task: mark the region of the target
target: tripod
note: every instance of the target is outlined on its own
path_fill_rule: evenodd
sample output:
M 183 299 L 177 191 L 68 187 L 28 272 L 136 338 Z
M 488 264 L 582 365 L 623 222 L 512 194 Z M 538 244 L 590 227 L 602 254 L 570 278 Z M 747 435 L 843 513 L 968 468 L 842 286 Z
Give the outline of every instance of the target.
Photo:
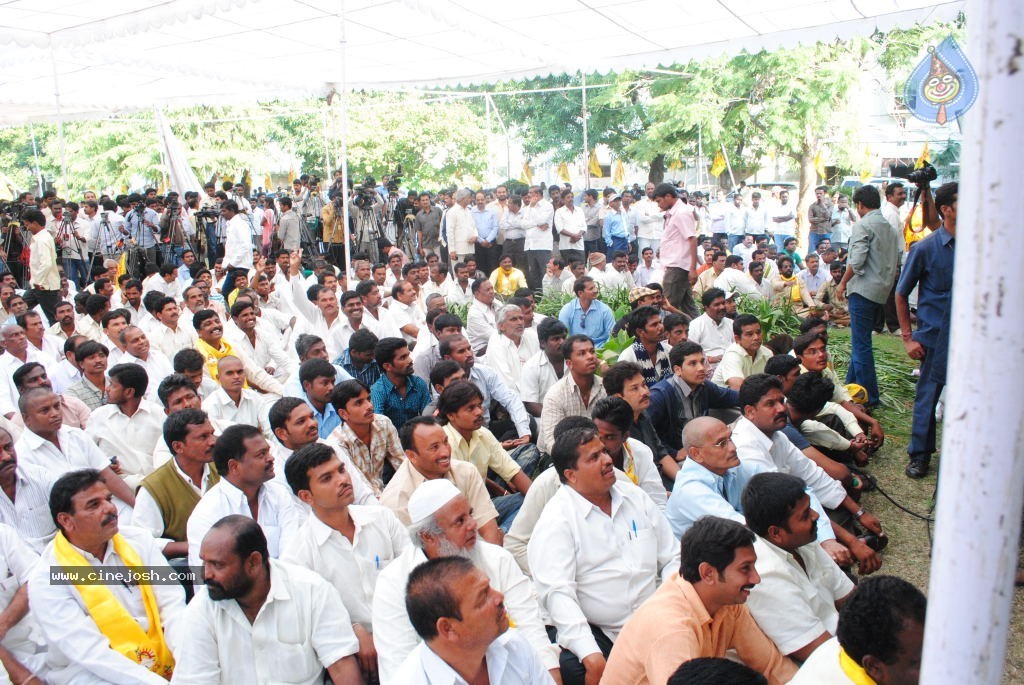
M 54 238 L 55 245 L 60 246 L 62 262 L 66 277 L 79 288 L 83 287 L 87 276 L 85 255 L 82 243 L 84 239 L 79 234 L 73 220 L 66 213 L 61 220 Z
M 25 241 L 20 222 L 15 218 L 8 222 L 4 228 L 2 237 L 4 260 L 8 268 L 15 276 L 17 281 L 24 285 L 26 277 L 25 261 L 22 254 L 25 250 Z
M 97 264 L 108 258 L 117 261 L 124 250 L 124 239 L 109 221 L 109 212 L 103 211 L 100 215 L 101 220 L 91 241 L 92 258 L 89 267 L 90 274 Z
M 381 231 L 380 219 L 376 210 L 376 206 L 361 207 L 354 216 L 355 228 L 354 236 L 356 249 L 355 253 L 364 252 L 374 264 L 383 260 L 380 251 L 379 241 L 382 236 Z
M 181 265 L 183 254 L 186 248 L 195 253 L 191 240 L 186 234 L 182 225 L 181 206 L 174 201 L 166 210 L 166 232 L 162 234 L 162 252 L 163 261 L 177 266 Z
M 406 214 L 400 222 L 396 221 L 396 238 L 395 245 L 412 261 L 416 261 L 417 257 L 417 248 L 415 231 L 413 229 L 415 218 L 413 214 Z

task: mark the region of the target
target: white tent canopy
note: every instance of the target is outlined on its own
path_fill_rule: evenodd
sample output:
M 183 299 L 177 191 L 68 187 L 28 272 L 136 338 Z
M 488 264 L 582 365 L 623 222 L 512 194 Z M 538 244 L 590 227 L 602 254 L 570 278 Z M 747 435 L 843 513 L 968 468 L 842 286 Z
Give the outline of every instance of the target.
M 64 118 L 100 116 L 126 110 L 206 104 L 224 104 L 326 94 L 342 81 L 342 15 L 347 36 L 345 71 L 349 88 L 394 89 L 491 82 L 539 75 L 655 67 L 712 55 L 813 42 L 952 17 L 963 8 L 963 0 L 525 0 L 511 4 L 490 1 L 430 0 L 9 0 L 0 4 L 0 126 L 57 118 L 57 93 Z

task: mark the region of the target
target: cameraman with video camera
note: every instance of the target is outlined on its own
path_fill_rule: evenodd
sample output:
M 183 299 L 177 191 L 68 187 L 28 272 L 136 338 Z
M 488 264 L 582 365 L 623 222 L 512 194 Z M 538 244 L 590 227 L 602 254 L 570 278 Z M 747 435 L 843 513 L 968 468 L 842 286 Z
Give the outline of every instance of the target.
M 156 264 L 156 248 L 159 235 L 159 216 L 154 208 L 159 201 L 154 198 L 146 199 L 135 192 L 126 198 L 131 209 L 125 213 L 125 225 L 120 229 L 143 252 L 146 264 Z

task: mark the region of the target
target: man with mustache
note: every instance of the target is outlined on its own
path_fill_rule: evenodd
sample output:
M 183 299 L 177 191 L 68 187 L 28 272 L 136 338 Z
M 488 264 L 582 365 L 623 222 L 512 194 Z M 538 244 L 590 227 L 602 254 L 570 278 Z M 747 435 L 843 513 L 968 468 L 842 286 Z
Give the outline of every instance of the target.
M 186 526 L 188 519 L 202 495 L 219 482 L 220 477 L 212 465 L 213 449 L 216 439 L 214 427 L 205 413 L 200 410 L 196 407 L 183 409 L 167 416 L 162 429 L 163 441 L 171 451 L 173 457 L 142 480 L 132 518 L 133 525 L 148 529 L 163 546 L 163 553 L 168 559 L 188 556 Z
M 193 315 L 193 324 L 198 336 L 195 347 L 204 357 L 208 375 L 214 380 L 218 380 L 218 362 L 228 356 L 236 357 L 242 364 L 245 379 L 249 385 L 263 392 L 280 396 L 285 394 L 283 385 L 242 353 L 235 350 L 223 337 L 223 322 L 213 309 L 204 309 Z
M 35 553 L 39 553 L 54 535 L 56 528 L 48 512 L 48 499 L 55 477 L 42 467 L 29 463 L 19 462 L 11 433 L 7 430 L 0 428 L 0 500 L 0 521 L 14 528 L 18 535 Z
M 390 508 L 407 526 L 411 521 L 409 502 L 412 494 L 430 480 L 445 479 L 453 483 L 470 500 L 479 533 L 484 539 L 495 544 L 501 544 L 502 534 L 497 525 L 498 513 L 488 496 L 484 482 L 474 465 L 452 458 L 452 451 L 447 434 L 436 418 L 417 416 L 405 423 L 399 431 L 399 436 L 407 458 L 383 491 L 380 503 Z
M 457 557 L 430 561 L 415 570 L 411 576 L 407 597 L 411 621 L 424 641 L 408 658 L 397 675 L 396 682 L 422 685 L 443 678 L 448 682 L 530 683 L 542 685 L 555 682 L 518 631 L 509 631 L 511 621 L 505 609 L 502 594 L 491 586 L 486 575 L 469 561 Z
M 565 431 L 555 439 L 550 455 L 563 485 L 547 504 L 537 522 L 527 548 L 529 564 L 542 606 L 556 628 L 559 644 L 564 647 L 559 659 L 562 675 L 567 683 L 599 683 L 608 655 L 627 620 L 654 591 L 665 568 L 679 563 L 679 548 L 665 517 L 648 495 L 631 483 L 617 482 L 613 461 L 595 429 L 578 428 Z M 605 679 L 607 683 L 635 682 L 625 678 Z
M 188 631 L 178 652 L 178 683 L 289 683 L 313 685 L 323 684 L 325 669 L 332 683 L 364 684 L 356 656 L 359 644 L 352 632 L 349 616 L 335 589 L 316 573 L 272 558 L 263 529 L 245 515 L 230 515 L 218 520 L 203 538 L 201 550 L 205 587 L 199 590 L 187 611 Z
M 51 577 L 51 567 L 108 569 L 111 574 L 128 566 L 166 566 L 166 562 L 159 545 L 147 531 L 133 528 L 119 529 L 117 508 L 102 473 L 94 468 L 67 472 L 56 481 L 50 495 L 50 512 L 59 530 L 42 555 L 28 583 L 29 604 L 39 609 L 35 613 L 47 645 L 48 683 L 97 682 L 156 685 L 168 681 L 176 664 L 173 655 L 184 627 L 184 596 L 180 586 L 116 581 L 105 584 L 56 583 Z
M 272 434 L 267 416 L 266 402 L 264 397 L 245 386 L 245 370 L 243 361 L 234 356 L 224 356 L 217 363 L 217 381 L 220 387 L 203 400 L 203 408 L 212 418 L 259 427 L 268 439 Z
M 736 421 L 733 436 L 741 463 L 761 466 L 764 471 L 786 473 L 800 477 L 822 507 L 829 509 L 846 509 L 855 520 L 876 535 L 882 535 L 881 525 L 877 518 L 865 511 L 848 495 L 840 482 L 832 478 L 820 467 L 798 450 L 782 432 L 788 418 L 781 381 L 775 376 L 756 374 L 745 379 L 739 391 L 739 403 L 743 416 Z M 819 526 L 819 542 L 837 563 L 843 566 L 852 562 L 851 553 L 859 563 L 860 574 L 875 572 L 882 564 L 876 552 L 841 526 L 832 525 L 834 536 L 830 536 L 823 526 Z
M 347 466 L 328 445 L 313 443 L 300 449 L 288 459 L 285 471 L 291 491 L 312 510 L 301 528 L 290 533 L 282 554 L 282 560 L 316 571 L 336 588 L 349 614 L 354 632 L 359 642 L 358 661 L 365 677 L 370 678 L 377 675 L 377 656 L 372 635 L 371 602 L 378 574 L 410 545 L 407 531 L 390 510 L 384 507 L 355 505 L 352 477 Z
M 816 523 L 818 515 L 811 507 L 803 480 L 783 473 L 761 473 L 751 478 L 742 495 L 742 508 L 748 524 L 757 536 L 754 546 L 757 557 L 755 567 L 762 581 L 751 593 L 748 606 L 753 617 L 782 653 L 802 662 L 835 634 L 840 610 L 854 588 L 854 584 L 816 543 Z
M 782 654 L 760 629 L 744 603 L 760 580 L 755 564 L 755 535 L 740 523 L 707 515 L 697 521 L 683 536 L 679 574 L 673 574 L 633 615 L 622 630 L 605 671 L 604 682 L 649 685 L 665 683 L 681 663 L 702 657 L 724 657 L 728 650 L 734 650 L 743 663 L 766 676 L 770 685 L 787 683 L 797 672 L 797 666 Z
M 201 565 L 200 546 L 212 526 L 224 516 L 238 514 L 251 518 L 259 523 L 267 539 L 271 556 L 276 558 L 280 555 L 282 533 L 287 530 L 294 530 L 302 524 L 302 514 L 285 487 L 272 481 L 274 477 L 274 459 L 267 441 L 256 426 L 242 424 L 228 427 L 214 444 L 213 461 L 221 480 L 207 491 L 196 505 L 186 524 L 189 566 Z
M 541 619 L 536 595 L 530 581 L 519 569 L 510 553 L 479 538 L 469 499 L 448 479 L 427 480 L 409 499 L 410 534 L 413 544 L 380 572 L 373 598 L 373 622 L 375 639 L 378 645 L 386 646 L 379 656 L 381 682 L 409 682 L 395 678 L 400 665 L 420 641 L 410 621 L 406 603 L 406 589 L 414 569 L 430 559 L 455 556 L 467 559 L 486 574 L 491 586 L 503 594 L 509 615 L 516 622 L 517 632 L 524 636 L 546 668 L 557 677 L 558 669 L 557 649 L 551 644 Z

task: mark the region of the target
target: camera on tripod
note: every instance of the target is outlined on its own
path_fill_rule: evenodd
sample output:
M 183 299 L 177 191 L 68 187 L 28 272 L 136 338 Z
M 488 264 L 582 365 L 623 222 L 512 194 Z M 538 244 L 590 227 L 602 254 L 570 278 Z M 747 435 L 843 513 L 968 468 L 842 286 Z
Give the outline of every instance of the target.
M 937 172 L 934 166 L 925 161 L 920 169 L 915 169 L 913 165 L 890 165 L 890 173 L 892 177 L 902 178 L 915 185 L 923 185 L 929 183 L 937 179 Z
M 208 222 L 217 220 L 220 216 L 219 210 L 215 209 L 201 209 L 194 213 L 196 218 Z
M 402 165 L 398 164 L 394 172 L 391 174 L 386 186 L 389 193 L 397 193 L 401 185 L 403 170 Z
M 378 198 L 376 190 L 373 186 L 364 184 L 354 187 L 353 203 L 357 208 L 362 210 L 372 208 Z

